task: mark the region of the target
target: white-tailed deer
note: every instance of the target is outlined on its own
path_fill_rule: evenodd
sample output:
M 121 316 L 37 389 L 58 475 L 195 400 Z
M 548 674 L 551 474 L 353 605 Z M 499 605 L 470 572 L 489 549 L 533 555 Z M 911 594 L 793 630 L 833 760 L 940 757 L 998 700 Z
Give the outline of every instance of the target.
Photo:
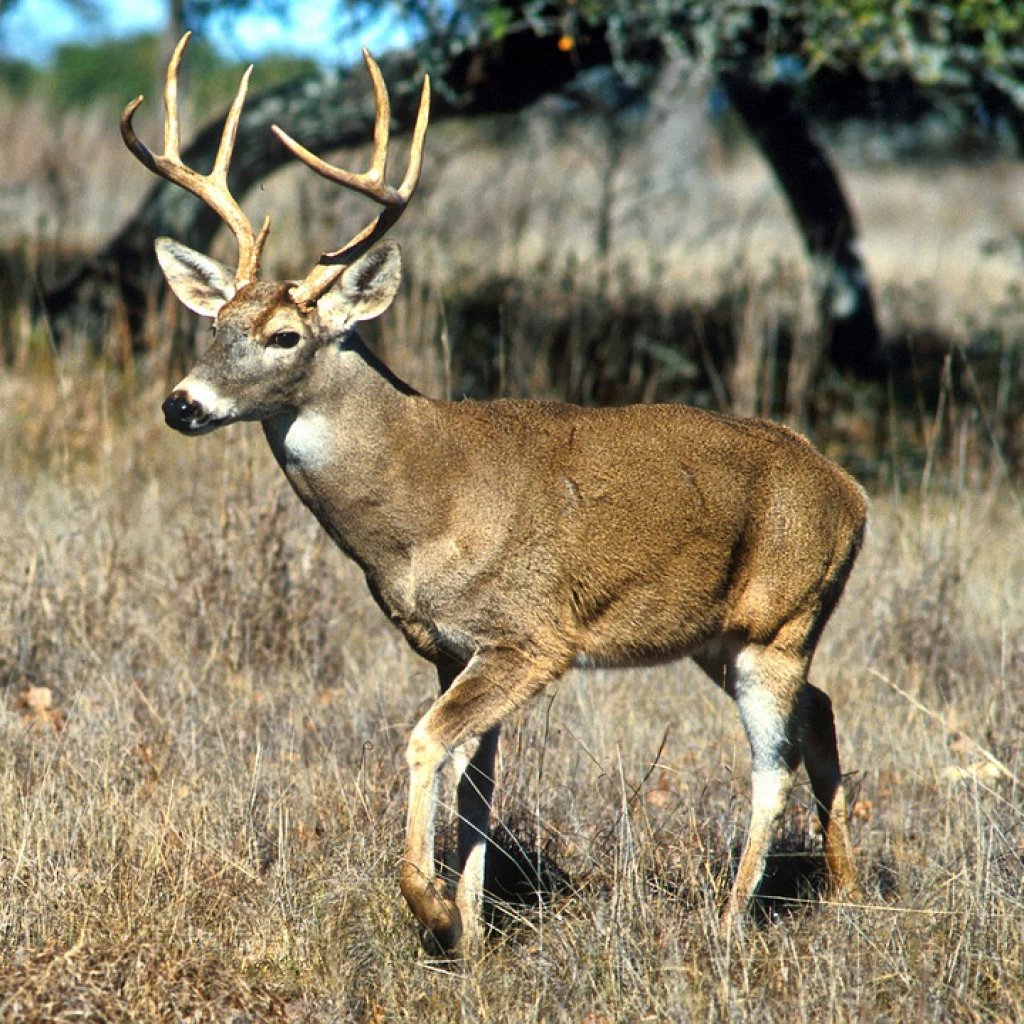
M 256 233 L 228 191 L 226 176 L 249 72 L 231 108 L 213 171 L 203 177 L 180 162 L 176 82 L 187 35 L 179 44 L 167 70 L 165 154 L 155 156 L 137 139 L 131 123 L 140 96 L 122 114 L 123 140 L 145 167 L 200 196 L 225 220 L 237 239 L 240 260 L 234 270 L 167 238 L 158 240 L 156 253 L 170 285 L 185 306 L 215 320 L 212 345 L 162 405 L 169 426 L 195 436 L 239 420 L 260 421 L 272 451 L 293 488 L 345 554 L 359 565 L 378 604 L 414 649 L 437 668 L 441 694 L 412 731 L 407 753 L 410 783 L 406 849 L 400 872 L 400 887 L 418 921 L 448 950 L 469 950 L 482 938 L 481 904 L 495 755 L 501 721 L 573 666 L 643 666 L 689 656 L 737 702 L 752 752 L 752 814 L 747 839 L 722 919 L 727 924 L 744 911 L 760 880 L 772 833 L 801 760 L 807 769 L 823 830 L 825 855 L 835 888 L 852 895 L 857 889 L 830 698 L 807 681 L 812 655 L 858 552 L 866 520 L 866 496 L 852 479 L 796 433 L 774 423 L 667 405 L 597 409 L 534 401 L 448 402 L 424 397 L 398 379 L 360 340 L 354 326 L 389 307 L 401 278 L 398 247 L 377 241 L 400 216 L 418 181 L 428 113 L 429 83 L 424 84 L 407 174 L 398 190 L 385 183 L 390 112 L 387 92 L 376 64 L 366 55 L 377 104 L 372 167 L 359 175 L 326 164 L 275 127 L 279 139 L 316 172 L 379 203 L 384 211 L 340 250 L 325 254 L 303 282 L 260 282 L 257 274 L 268 225 Z M 434 871 L 434 829 L 439 771 L 450 757 L 456 764 L 460 876 L 453 899 Z

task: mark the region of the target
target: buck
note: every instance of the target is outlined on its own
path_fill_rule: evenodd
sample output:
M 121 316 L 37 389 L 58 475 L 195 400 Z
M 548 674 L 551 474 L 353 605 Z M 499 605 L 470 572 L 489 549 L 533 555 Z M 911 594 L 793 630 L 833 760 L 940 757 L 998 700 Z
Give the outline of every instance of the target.
M 721 918 L 726 929 L 742 914 L 758 887 L 772 835 L 801 761 L 808 774 L 822 829 L 825 857 L 835 891 L 858 893 L 830 698 L 807 680 L 812 656 L 857 555 L 866 521 L 866 499 L 859 485 L 800 436 L 781 425 L 670 404 L 602 409 L 528 400 L 446 401 L 424 397 L 399 379 L 359 338 L 355 325 L 385 312 L 400 285 L 399 247 L 380 239 L 402 214 L 418 182 L 428 118 L 429 79 L 423 85 L 407 172 L 398 189 L 386 184 L 390 106 L 381 72 L 365 50 L 376 102 L 372 166 L 361 175 L 324 162 L 274 125 L 276 136 L 301 161 L 329 180 L 371 198 L 383 210 L 342 248 L 322 255 L 304 281 L 262 282 L 257 277 L 270 220 L 256 233 L 228 189 L 227 173 L 250 72 L 246 72 L 230 110 L 213 169 L 204 176 L 181 163 L 176 78 L 188 35 L 175 50 L 165 78 L 165 153 L 155 156 L 138 140 L 131 121 L 141 96 L 126 107 L 120 124 L 127 147 L 148 169 L 202 198 L 225 221 L 238 242 L 237 270 L 164 237 L 155 246 L 170 288 L 189 309 L 214 320 L 211 346 L 162 404 L 167 424 L 186 435 L 202 435 L 237 421 L 260 421 L 270 448 L 293 489 L 345 554 L 359 565 L 376 602 L 417 653 L 435 666 L 441 693 L 412 731 L 408 744 L 409 799 L 400 888 L 415 917 L 440 946 L 455 953 L 477 950 L 484 934 L 481 913 L 496 751 L 501 721 L 573 667 L 647 666 L 688 656 L 736 701 L 752 753 L 751 812 L 747 838 Z M 459 874 L 453 895 L 434 870 L 434 829 L 441 769 L 450 759 L 455 765 Z

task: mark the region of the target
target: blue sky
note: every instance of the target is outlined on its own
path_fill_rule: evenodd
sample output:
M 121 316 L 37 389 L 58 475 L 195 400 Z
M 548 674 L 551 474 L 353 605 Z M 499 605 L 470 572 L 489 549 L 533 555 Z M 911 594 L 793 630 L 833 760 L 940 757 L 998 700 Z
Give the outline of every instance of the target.
M 253 59 L 268 51 L 297 53 L 314 57 L 326 54 L 331 61 L 349 62 L 358 58 L 359 46 L 364 44 L 381 51 L 403 43 L 405 38 L 400 26 L 384 21 L 362 33 L 359 40 L 338 44 L 334 42 L 336 27 L 329 16 L 335 5 L 318 0 L 289 0 L 290 15 L 286 22 L 258 13 L 234 18 L 229 29 L 225 23 L 209 25 L 208 37 L 225 56 L 242 60 Z M 95 0 L 94 5 L 102 13 L 97 25 L 89 25 L 71 5 L 55 0 L 20 0 L 13 12 L 6 17 L 0 42 L 5 56 L 34 61 L 45 61 L 54 48 L 64 42 L 87 41 L 111 35 L 124 35 L 161 29 L 166 15 L 166 3 L 162 0 Z

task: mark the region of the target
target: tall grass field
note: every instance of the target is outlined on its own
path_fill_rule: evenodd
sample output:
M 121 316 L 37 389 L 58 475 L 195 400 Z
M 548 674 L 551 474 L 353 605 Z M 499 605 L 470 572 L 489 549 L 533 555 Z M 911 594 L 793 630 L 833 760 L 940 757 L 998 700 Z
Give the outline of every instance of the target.
M 506 725 L 499 754 L 491 940 L 481 961 L 453 965 L 427 956 L 397 888 L 406 796 L 404 742 L 435 694 L 435 677 L 382 618 L 360 579 L 292 494 L 252 423 L 192 441 L 165 429 L 158 406 L 182 369 L 171 354 L 172 307 L 153 309 L 150 351 L 123 359 L 123 338 L 80 336 L 56 351 L 43 323 L 28 318 L 31 280 L 7 281 L 0 427 L 0 1021 L 292 1022 L 1001 1021 L 1024 1020 L 1024 502 L 1007 424 L 1021 404 L 1019 280 L 1024 168 L 1014 163 L 920 166 L 852 162 L 846 169 L 887 334 L 932 335 L 949 355 L 923 384 L 938 398 L 898 410 L 883 386 L 863 396 L 842 381 L 834 417 L 815 410 L 821 378 L 810 374 L 782 414 L 861 474 L 873 501 L 870 535 L 811 671 L 834 701 L 864 901 L 844 904 L 827 895 L 809 786 L 799 783 L 783 818 L 763 897 L 745 927 L 724 940 L 716 924 L 749 814 L 749 751 L 734 706 L 689 663 L 641 671 L 572 673 Z M 782 320 L 813 342 L 801 253 L 769 178 L 750 152 L 728 148 L 685 105 L 613 161 L 593 123 L 554 129 L 544 114 L 519 122 L 510 148 L 461 126 L 446 126 L 429 145 L 423 202 L 398 229 L 412 272 L 373 342 L 400 375 L 429 394 L 460 393 L 458 333 L 446 314 L 474 274 L 510 280 L 548 315 L 584 296 L 652 295 L 657 302 L 739 292 L 736 359 L 701 402 L 756 411 L 765 404 L 759 367 Z M 23 256 L 96 246 L 149 185 L 116 136 L 116 114 L 79 113 L 53 125 L 39 109 L 5 106 L 0 233 Z M 288 173 L 246 205 L 275 209 L 270 272 L 299 274 L 362 213 Z M 551 398 L 565 384 L 543 359 L 545 317 L 507 302 L 499 326 L 497 388 Z M 977 339 L 1004 354 L 992 381 L 970 375 Z M 685 399 L 686 374 L 659 348 L 661 373 Z M 612 247 L 594 250 L 594 217 L 612 218 Z M 595 183 L 615 172 L 610 204 L 596 210 Z M 63 152 L 90 153 L 81 176 L 63 169 Z M 570 353 L 565 373 L 587 374 L 583 355 Z M 442 828 L 437 856 L 446 858 L 452 837 Z

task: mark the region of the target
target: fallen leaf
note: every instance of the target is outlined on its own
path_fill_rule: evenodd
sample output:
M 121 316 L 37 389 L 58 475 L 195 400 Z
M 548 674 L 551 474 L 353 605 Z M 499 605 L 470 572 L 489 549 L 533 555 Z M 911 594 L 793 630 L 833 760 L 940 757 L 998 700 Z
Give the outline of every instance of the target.
M 866 822 L 871 819 L 873 811 L 873 804 L 869 799 L 861 798 L 854 802 L 851 809 L 851 816 L 855 819 Z
M 45 724 L 50 726 L 56 731 L 61 731 L 67 723 L 67 715 L 61 708 L 55 705 L 53 693 L 49 687 L 35 686 L 29 686 L 18 694 L 16 702 L 22 712 L 24 718 L 32 724 Z
M 983 782 L 994 782 L 1009 777 L 1009 772 L 999 764 L 988 760 L 983 760 L 964 767 L 956 766 L 949 766 L 942 773 L 944 778 L 951 781 L 964 781 L 973 780 Z

